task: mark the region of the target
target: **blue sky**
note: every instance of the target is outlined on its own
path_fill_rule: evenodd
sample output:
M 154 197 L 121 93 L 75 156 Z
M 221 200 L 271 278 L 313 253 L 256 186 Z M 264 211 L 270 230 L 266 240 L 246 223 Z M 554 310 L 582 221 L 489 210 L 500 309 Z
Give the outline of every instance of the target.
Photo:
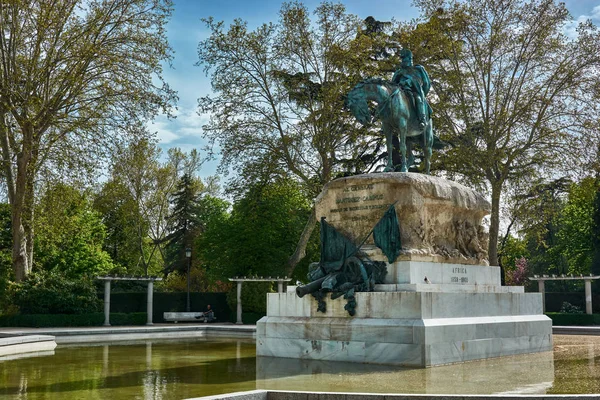
M 187 152 L 194 148 L 201 149 L 205 143 L 201 136 L 202 126 L 206 121 L 206 117 L 197 115 L 197 99 L 210 93 L 210 80 L 205 75 L 202 67 L 193 66 L 197 61 L 197 44 L 209 35 L 200 19 L 212 16 L 216 20 L 228 23 L 237 17 L 247 21 L 251 29 L 265 22 L 276 22 L 282 1 L 228 0 L 174 0 L 174 12 L 168 26 L 168 38 L 175 52 L 172 68 L 166 67 L 164 73 L 165 79 L 179 95 L 177 118 L 171 120 L 161 117 L 149 125 L 149 129 L 157 134 L 160 147 L 165 151 L 171 147 L 178 147 Z M 409 20 L 418 16 L 418 10 L 411 6 L 412 0 L 347 0 L 342 2 L 349 12 L 364 18 L 371 16 L 378 20 Z M 566 5 L 576 20 L 591 18 L 596 24 L 600 23 L 600 0 L 565 0 Z M 213 161 L 205 164 L 199 174 L 202 177 L 215 174 L 217 162 Z M 321 1 L 303 1 L 312 11 Z M 574 33 L 575 24 L 566 28 L 568 33 Z

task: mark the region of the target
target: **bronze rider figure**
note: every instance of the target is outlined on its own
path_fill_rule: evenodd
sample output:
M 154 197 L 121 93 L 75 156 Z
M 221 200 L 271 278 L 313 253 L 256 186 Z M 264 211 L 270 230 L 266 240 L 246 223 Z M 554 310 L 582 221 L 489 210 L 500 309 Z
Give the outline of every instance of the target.
M 401 63 L 399 67 L 394 74 L 392 79 L 392 83 L 397 85 L 403 89 L 407 89 L 406 92 L 411 94 L 413 99 L 420 127 L 424 129 L 426 125 L 429 106 L 426 101 L 426 96 L 431 88 L 431 82 L 428 74 L 422 65 L 413 65 L 413 59 L 412 52 L 407 49 L 402 49 L 400 53 Z

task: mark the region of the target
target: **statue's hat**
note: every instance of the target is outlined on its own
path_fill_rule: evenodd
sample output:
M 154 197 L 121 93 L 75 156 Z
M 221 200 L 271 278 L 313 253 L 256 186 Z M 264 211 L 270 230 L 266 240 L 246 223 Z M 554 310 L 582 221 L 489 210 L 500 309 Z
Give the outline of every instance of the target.
M 405 48 L 400 51 L 400 56 L 401 58 L 408 57 L 412 57 L 412 53 L 411 50 Z

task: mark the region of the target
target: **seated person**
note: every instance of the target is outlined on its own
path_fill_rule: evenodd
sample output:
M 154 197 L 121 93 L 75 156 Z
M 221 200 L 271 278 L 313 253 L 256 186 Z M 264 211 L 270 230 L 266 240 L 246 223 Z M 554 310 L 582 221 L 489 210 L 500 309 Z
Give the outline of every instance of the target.
M 200 319 L 204 322 L 212 322 L 217 318 L 215 318 L 213 310 L 211 308 L 211 304 L 207 305 L 207 311 L 203 312 L 201 316 L 197 316 L 196 319 Z

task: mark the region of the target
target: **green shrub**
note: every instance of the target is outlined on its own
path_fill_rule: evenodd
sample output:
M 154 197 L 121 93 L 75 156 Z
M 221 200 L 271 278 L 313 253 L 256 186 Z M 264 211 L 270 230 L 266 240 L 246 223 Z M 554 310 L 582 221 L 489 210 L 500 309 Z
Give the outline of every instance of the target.
M 570 303 L 565 301 L 564 303 L 563 301 L 560 311 L 560 313 L 571 314 L 583 314 L 583 312 L 580 307 L 573 305 Z
M 31 314 L 9 315 L 0 316 L 0 326 L 5 327 L 68 327 L 91 326 L 101 326 L 104 322 L 104 313 L 89 313 L 87 314 Z M 110 325 L 143 325 L 147 322 L 146 313 L 133 313 L 129 314 L 115 313 L 110 313 Z
M 581 326 L 600 325 L 600 314 L 577 314 L 557 313 L 549 312 L 545 314 L 552 319 L 553 325 L 562 326 Z
M 19 307 L 21 314 L 81 314 L 97 312 L 101 310 L 101 302 L 97 295 L 96 289 L 91 278 L 67 279 L 60 273 L 52 272 L 39 272 L 30 274 L 22 283 L 14 284 L 12 288 L 12 302 Z

